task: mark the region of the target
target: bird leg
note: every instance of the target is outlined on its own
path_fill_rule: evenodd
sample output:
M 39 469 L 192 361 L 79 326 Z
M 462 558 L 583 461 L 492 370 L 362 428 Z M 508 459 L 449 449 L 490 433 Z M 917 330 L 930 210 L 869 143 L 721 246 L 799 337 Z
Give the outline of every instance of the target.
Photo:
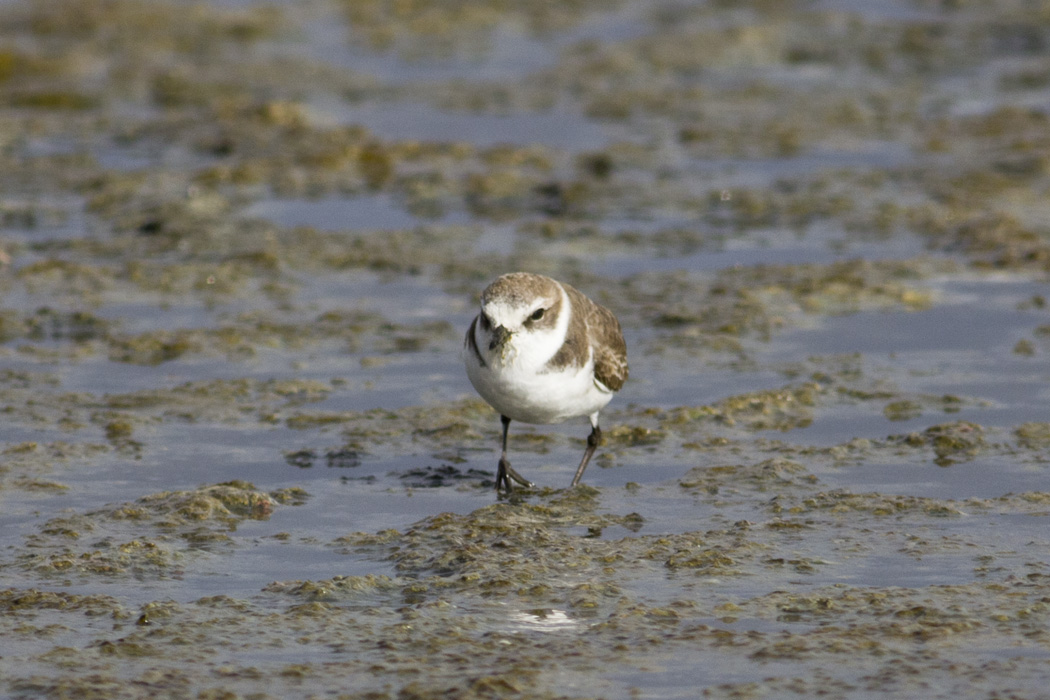
M 512 468 L 507 457 L 507 447 L 508 431 L 511 419 L 506 416 L 501 415 L 502 428 L 503 428 L 501 457 L 498 464 L 495 487 L 497 491 L 504 490 L 509 494 L 513 489 L 512 480 L 518 482 L 521 486 L 530 487 L 534 485 L 522 477 Z
M 596 420 L 592 420 L 592 430 L 587 439 L 587 445 L 584 454 L 573 479 L 571 487 L 574 487 L 578 485 L 589 462 L 601 440 L 602 434 Z

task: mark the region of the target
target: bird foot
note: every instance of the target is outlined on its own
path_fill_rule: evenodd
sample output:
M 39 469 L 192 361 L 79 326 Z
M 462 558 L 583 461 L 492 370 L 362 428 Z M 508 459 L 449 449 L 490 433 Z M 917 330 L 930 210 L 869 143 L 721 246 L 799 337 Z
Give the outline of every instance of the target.
M 504 490 L 509 493 L 513 490 L 512 480 L 527 488 L 533 487 L 533 483 L 525 479 L 512 468 L 508 460 L 503 456 L 498 463 L 496 478 L 496 491 Z

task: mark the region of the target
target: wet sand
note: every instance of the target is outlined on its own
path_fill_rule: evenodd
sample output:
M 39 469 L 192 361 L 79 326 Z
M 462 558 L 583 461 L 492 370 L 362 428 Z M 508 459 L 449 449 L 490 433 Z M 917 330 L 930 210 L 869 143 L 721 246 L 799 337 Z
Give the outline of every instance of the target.
M 306 0 L 302 3 L 39 0 L 0 3 L 0 673 L 0 698 L 761 698 L 1007 698 L 1044 694 L 1050 654 L 1050 307 L 1050 8 L 1041 3 L 960 1 L 540 2 Z M 513 430 L 513 464 L 538 487 L 496 498 L 499 417 L 473 394 L 459 359 L 461 339 L 487 281 L 514 268 L 552 274 L 616 311 L 628 342 L 632 377 L 603 415 L 604 442 L 580 489 L 566 490 L 586 436 L 586 421 Z

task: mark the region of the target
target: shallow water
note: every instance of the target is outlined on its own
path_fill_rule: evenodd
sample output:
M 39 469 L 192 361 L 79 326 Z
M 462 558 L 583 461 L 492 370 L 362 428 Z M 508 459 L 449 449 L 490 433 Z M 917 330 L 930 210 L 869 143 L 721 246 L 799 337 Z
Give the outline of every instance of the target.
M 92 4 L 72 8 L 0 3 L 0 72 L 0 411 L 0 697 L 529 697 L 1029 697 L 1047 686 L 1050 428 L 1048 168 L 1046 23 L 1025 3 L 945 8 L 927 2 L 713 3 L 587 1 L 576 6 L 419 3 L 426 23 L 381 4 L 309 0 L 293 11 L 256 2 Z M 511 428 L 510 459 L 538 487 L 503 498 L 492 492 L 500 421 L 472 392 L 458 355 L 481 288 L 500 271 L 530 268 L 570 282 L 618 314 L 630 352 L 631 378 L 601 417 L 605 440 L 580 489 L 566 490 L 585 443 L 586 421 Z
M 373 134 L 381 139 L 451 142 L 466 142 L 482 148 L 505 145 L 518 146 L 540 146 L 575 153 L 599 149 L 609 141 L 600 125 L 587 121 L 579 115 L 556 110 L 521 114 L 468 114 L 439 110 L 425 104 L 400 102 L 391 104 L 371 104 L 357 105 L 341 103 L 313 105 L 314 118 L 321 124 L 340 124 L 364 126 Z

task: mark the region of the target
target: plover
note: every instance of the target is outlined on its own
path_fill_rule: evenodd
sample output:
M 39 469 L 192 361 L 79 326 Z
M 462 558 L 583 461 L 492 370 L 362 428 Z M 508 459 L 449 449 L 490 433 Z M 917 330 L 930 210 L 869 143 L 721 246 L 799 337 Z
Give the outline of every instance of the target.
M 592 427 L 585 451 L 571 484 L 577 486 L 602 436 L 598 421 L 600 410 L 606 406 L 628 377 L 626 347 L 619 324 L 613 313 L 569 285 L 538 274 L 518 272 L 501 275 L 482 292 L 480 313 L 474 318 L 466 335 L 464 357 L 467 374 L 476 391 L 502 415 L 502 450 L 496 474 L 496 490 L 512 491 L 511 479 L 525 486 L 533 485 L 513 470 L 507 458 L 507 435 L 511 420 L 537 424 L 556 423 L 574 417 L 587 416 Z

